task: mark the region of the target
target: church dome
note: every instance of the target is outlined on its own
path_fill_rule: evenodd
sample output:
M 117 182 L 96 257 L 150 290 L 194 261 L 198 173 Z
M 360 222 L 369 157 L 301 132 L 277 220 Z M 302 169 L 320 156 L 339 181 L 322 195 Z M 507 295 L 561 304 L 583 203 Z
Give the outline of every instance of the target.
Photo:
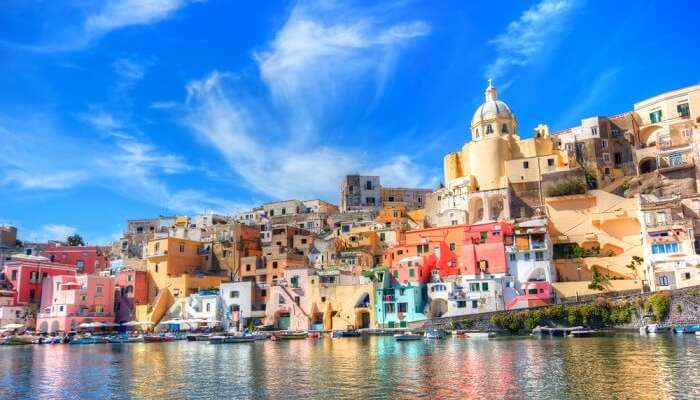
M 471 122 L 471 127 L 481 123 L 485 120 L 489 120 L 495 118 L 501 118 L 514 119 L 513 112 L 507 104 L 497 99 L 497 92 L 489 79 L 489 85 L 485 92 L 485 102 L 476 109 Z

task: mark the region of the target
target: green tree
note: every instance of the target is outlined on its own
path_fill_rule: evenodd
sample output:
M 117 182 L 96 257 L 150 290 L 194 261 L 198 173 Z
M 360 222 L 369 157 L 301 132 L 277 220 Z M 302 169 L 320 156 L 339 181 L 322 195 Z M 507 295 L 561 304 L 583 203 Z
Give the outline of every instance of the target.
M 643 258 L 638 256 L 633 256 L 629 264 L 626 265 L 626 267 L 633 271 L 635 278 L 638 278 L 638 269 L 643 263 Z
M 81 236 L 77 234 L 73 234 L 66 239 L 68 246 L 80 246 L 85 245 L 85 244 L 82 237 Z
M 601 291 L 604 289 L 603 284 L 609 281 L 609 278 L 603 274 L 599 270 L 599 265 L 592 265 L 592 275 L 591 282 L 588 286 L 589 289 L 596 289 Z

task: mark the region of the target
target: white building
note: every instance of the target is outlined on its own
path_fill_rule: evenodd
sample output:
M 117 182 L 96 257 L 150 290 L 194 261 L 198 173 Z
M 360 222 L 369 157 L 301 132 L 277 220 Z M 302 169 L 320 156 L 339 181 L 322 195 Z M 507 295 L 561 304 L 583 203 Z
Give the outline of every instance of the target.
M 253 306 L 254 282 L 249 281 L 234 282 L 222 283 L 220 287 L 220 294 L 225 306 L 230 314 L 232 322 L 231 326 L 240 330 L 245 329 L 251 322 L 255 325 L 260 325 L 265 316 L 265 311 L 264 304 L 259 307 Z

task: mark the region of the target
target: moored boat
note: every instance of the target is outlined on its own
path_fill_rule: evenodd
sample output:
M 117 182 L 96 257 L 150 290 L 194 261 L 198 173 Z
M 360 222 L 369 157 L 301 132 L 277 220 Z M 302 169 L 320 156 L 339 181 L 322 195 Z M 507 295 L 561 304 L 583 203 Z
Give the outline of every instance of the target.
M 657 324 L 650 324 L 645 327 L 646 329 L 646 333 L 651 334 L 668 332 L 672 329 L 668 326 L 665 326 Z
M 446 335 L 446 333 L 444 330 L 431 328 L 432 329 L 428 329 L 425 333 L 425 338 L 428 339 L 445 339 Z
M 486 339 L 491 338 L 496 336 L 497 335 L 493 332 L 468 332 L 467 331 L 466 336 L 472 339 Z
M 351 337 L 359 337 L 361 336 L 361 332 L 356 330 L 344 330 L 340 331 L 333 331 L 331 332 L 331 336 L 332 338 Z
M 684 325 L 674 326 L 673 328 L 673 332 L 677 334 L 694 334 L 698 332 L 700 332 L 700 324 L 696 324 L 692 325 Z
M 576 337 L 574 338 L 583 337 L 597 337 L 606 335 L 609 332 L 598 330 L 575 330 L 577 331 L 572 331 L 569 335 L 569 337 Z
M 278 340 L 286 340 L 303 339 L 307 338 L 307 334 L 309 334 L 305 331 L 281 331 L 283 332 L 279 332 L 274 335 Z
M 143 339 L 145 343 L 146 342 L 167 342 L 174 341 L 175 337 L 167 335 L 144 335 Z
M 255 337 L 244 335 L 240 336 L 231 336 L 225 337 L 223 343 L 247 343 L 256 341 Z
M 193 334 L 188 334 L 186 337 L 187 341 L 207 341 L 209 340 L 209 336 L 208 334 L 200 333 L 195 333 Z
M 33 341 L 37 339 L 35 336 L 29 335 L 12 335 L 3 339 L 0 344 L 5 345 L 19 345 L 32 344 Z
M 394 336 L 395 340 L 400 341 L 404 341 L 419 340 L 423 338 L 421 334 L 409 332 L 405 332 L 403 333 L 395 334 Z

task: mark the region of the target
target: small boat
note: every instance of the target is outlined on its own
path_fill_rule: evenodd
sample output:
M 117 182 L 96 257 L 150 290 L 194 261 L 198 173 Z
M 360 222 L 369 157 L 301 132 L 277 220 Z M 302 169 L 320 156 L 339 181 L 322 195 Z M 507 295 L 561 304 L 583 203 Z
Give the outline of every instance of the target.
M 227 336 L 225 335 L 213 335 L 209 337 L 208 340 L 210 344 L 223 344 L 227 338 Z
M 428 339 L 445 339 L 446 337 L 446 333 L 444 330 L 432 328 L 428 329 L 425 333 L 425 338 Z
M 69 344 L 74 345 L 94 344 L 97 343 L 96 338 L 92 336 L 83 336 L 81 337 L 76 337 L 72 338 Z
M 12 335 L 3 339 L 0 344 L 5 345 L 19 345 L 32 344 L 33 341 L 36 340 L 36 337 L 29 335 Z
M 472 339 L 486 339 L 491 338 L 496 336 L 497 335 L 493 332 L 469 332 L 464 334 L 466 335 L 466 336 Z
M 186 336 L 187 341 L 208 341 L 209 339 L 209 335 L 201 333 L 197 333 L 193 334 L 190 334 Z
M 124 340 L 123 342 L 126 343 L 135 343 L 144 342 L 144 336 L 142 335 L 138 335 L 136 336 L 127 336 Z
M 466 337 L 467 335 L 466 331 L 464 330 L 453 330 L 449 333 L 451 333 L 451 335 L 458 337 Z
M 223 343 L 247 343 L 256 341 L 256 338 L 255 338 L 251 336 L 244 335 L 240 335 L 242 336 L 228 336 L 224 338 Z
M 664 326 L 657 324 L 650 324 L 646 326 L 646 331 L 648 334 L 652 334 L 668 332 L 672 329 L 668 326 Z
M 312 331 L 314 332 L 310 332 L 307 334 L 307 338 L 312 339 L 319 339 L 322 337 L 322 333 L 317 331 Z
M 395 334 L 394 336 L 395 340 L 400 341 L 404 341 L 419 340 L 423 338 L 421 334 L 409 332 L 405 332 L 403 333 Z
M 608 333 L 607 331 L 595 330 L 575 330 L 577 331 L 572 331 L 569 335 L 569 337 L 595 337 L 604 336 Z
M 175 340 L 175 336 L 165 335 L 144 335 L 143 338 L 144 342 L 170 342 Z
M 332 338 L 351 337 L 359 337 L 363 334 L 359 331 L 355 330 L 345 330 L 341 331 L 333 331 L 331 332 L 331 336 Z
M 307 334 L 309 334 L 305 331 L 285 331 L 275 334 L 274 336 L 278 338 L 278 340 L 286 340 L 303 339 L 307 338 Z
M 673 332 L 677 334 L 696 334 L 694 333 L 700 332 L 700 324 L 696 324 L 694 325 L 682 325 L 673 327 Z
M 537 336 L 559 336 L 564 337 L 570 335 L 574 331 L 584 330 L 583 326 L 569 327 L 546 327 L 538 326 L 531 330 L 532 335 Z

